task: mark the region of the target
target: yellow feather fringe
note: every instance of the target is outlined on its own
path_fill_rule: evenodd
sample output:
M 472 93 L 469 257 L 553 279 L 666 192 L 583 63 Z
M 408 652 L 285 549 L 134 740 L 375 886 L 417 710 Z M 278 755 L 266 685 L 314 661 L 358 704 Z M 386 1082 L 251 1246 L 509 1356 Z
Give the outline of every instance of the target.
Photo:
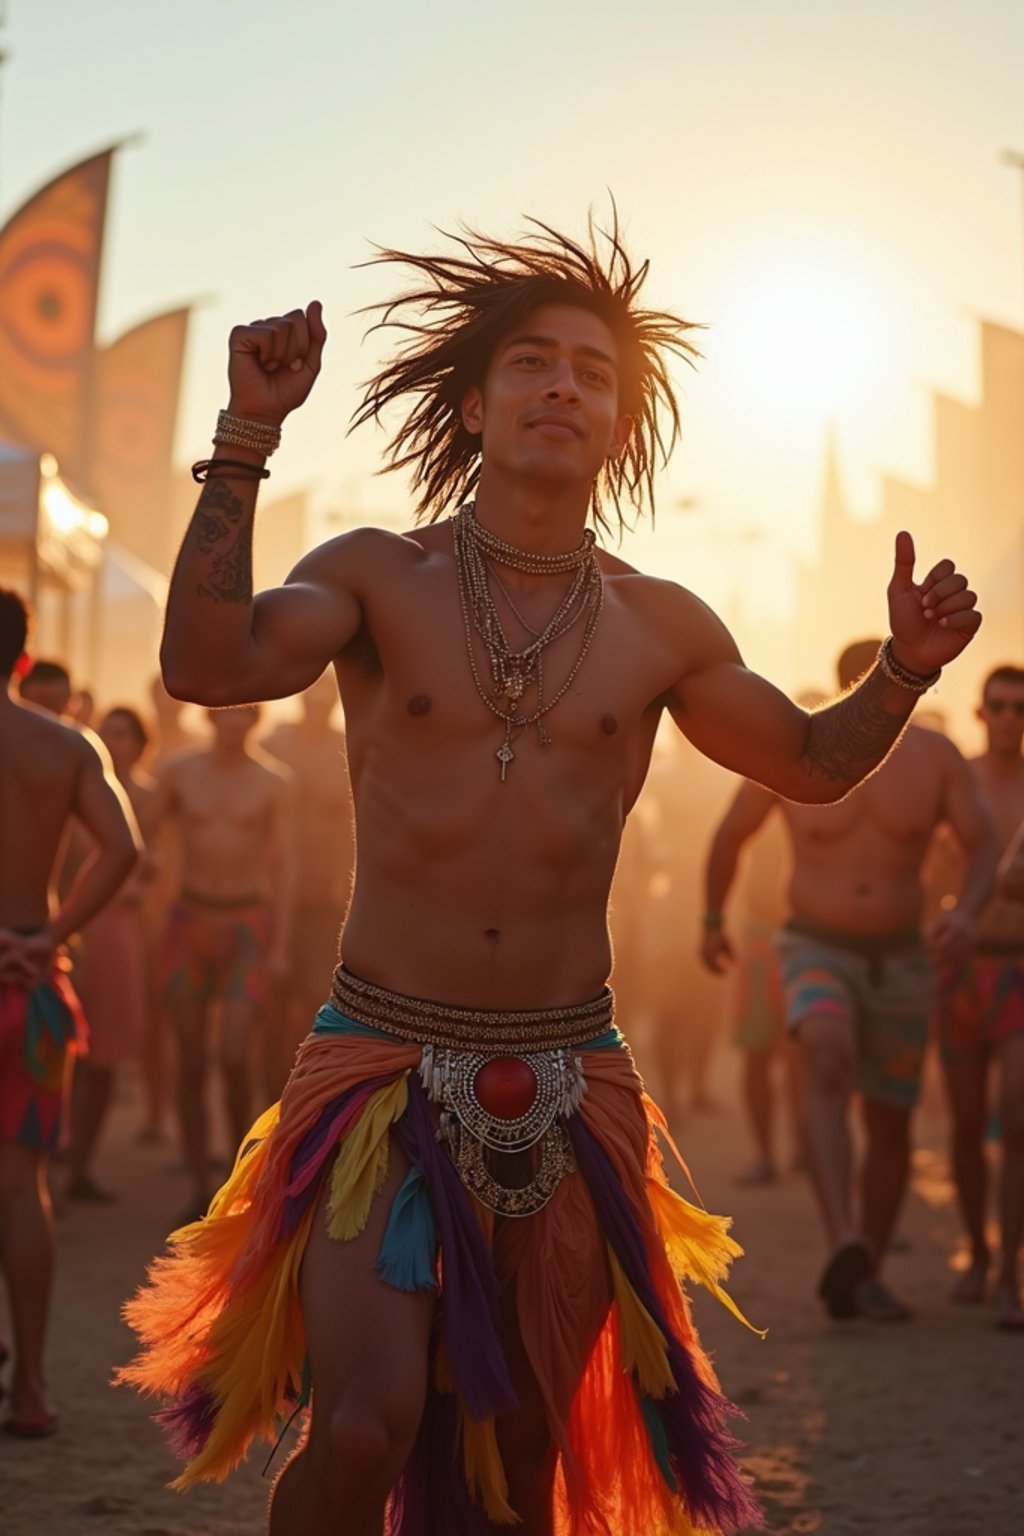
M 606 1245 L 618 1314 L 622 1368 L 627 1373 L 634 1371 L 640 1388 L 650 1398 L 661 1398 L 678 1388 L 668 1362 L 665 1337 L 629 1282 L 611 1246 Z
M 273 1439 L 268 1430 L 283 1407 L 287 1382 L 300 1380 L 305 1352 L 305 1336 L 298 1296 L 298 1275 L 316 1206 L 312 1206 L 290 1241 L 279 1265 L 269 1266 L 253 1289 L 234 1306 L 221 1313 L 210 1334 L 210 1360 L 196 1378 L 210 1390 L 219 1408 L 207 1445 L 171 1486 L 182 1491 L 203 1480 L 222 1480 L 239 1463 L 256 1434 Z
M 682 1198 L 660 1178 L 648 1176 L 647 1191 L 659 1233 L 665 1246 L 669 1260 L 677 1277 L 689 1279 L 704 1286 L 748 1329 L 763 1338 L 767 1332 L 752 1325 L 720 1283 L 727 1275 L 731 1261 L 744 1251 L 728 1234 L 730 1219 L 707 1212 Z
M 409 1096 L 405 1074 L 394 1082 L 376 1091 L 369 1099 L 358 1121 L 345 1136 L 331 1176 L 328 1231 L 331 1238 L 338 1240 L 352 1240 L 364 1230 L 373 1198 L 384 1187 L 389 1167 L 389 1128 L 405 1111 Z
M 465 1412 L 460 1401 L 460 1424 L 463 1441 L 463 1459 L 467 1486 L 482 1505 L 489 1519 L 494 1523 L 510 1525 L 518 1524 L 522 1521 L 508 1502 L 508 1483 L 497 1441 L 494 1417 L 479 1421 L 471 1419 Z

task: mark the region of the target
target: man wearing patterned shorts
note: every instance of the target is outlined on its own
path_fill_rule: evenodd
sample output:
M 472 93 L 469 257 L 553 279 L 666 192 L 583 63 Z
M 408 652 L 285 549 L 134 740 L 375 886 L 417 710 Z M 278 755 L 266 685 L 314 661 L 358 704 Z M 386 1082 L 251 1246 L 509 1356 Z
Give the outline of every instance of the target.
M 289 929 L 294 896 L 290 780 L 287 770 L 248 743 L 260 715 L 253 706 L 209 713 L 214 738 L 210 748 L 169 758 L 159 777 L 152 813 L 155 824 L 166 817 L 180 835 L 182 886 L 169 911 L 162 942 L 161 969 L 163 989 L 177 1044 L 177 1105 L 185 1159 L 193 1190 L 181 1218 L 197 1219 L 208 1207 L 210 1192 L 206 1087 L 211 1039 L 215 1031 L 227 1121 L 233 1144 L 240 1142 L 250 1121 L 254 1096 L 266 1104 L 269 1096 L 253 1085 L 266 1051 L 272 979 L 286 975 Z
M 917 1102 L 934 994 L 934 968 L 963 953 L 974 921 L 991 892 L 998 852 L 989 819 L 972 783 L 966 763 L 952 743 L 936 732 L 911 726 L 897 749 L 873 777 L 839 805 L 812 808 L 788 802 L 755 783 L 742 786 L 715 834 L 705 875 L 709 911 L 703 952 L 710 963 L 732 954 L 721 916 L 743 846 L 777 807 L 785 819 L 793 850 L 788 921 L 778 937 L 788 1027 L 801 1048 L 805 1067 L 804 1129 L 806 1153 L 831 1253 L 817 1288 L 830 1316 L 839 1320 L 863 1314 L 879 1322 L 904 1320 L 910 1313 L 879 1275 L 905 1192 L 909 1166 L 911 1112 Z M 945 821 L 951 826 L 967 857 L 959 905 L 923 934 L 920 869 L 934 830 Z M 855 1091 L 861 1100 L 867 1148 L 859 1180 L 859 1216 L 853 1215 L 853 1152 L 847 1114 Z M 849 646 L 838 661 L 841 687 L 853 685 L 878 649 L 876 641 Z

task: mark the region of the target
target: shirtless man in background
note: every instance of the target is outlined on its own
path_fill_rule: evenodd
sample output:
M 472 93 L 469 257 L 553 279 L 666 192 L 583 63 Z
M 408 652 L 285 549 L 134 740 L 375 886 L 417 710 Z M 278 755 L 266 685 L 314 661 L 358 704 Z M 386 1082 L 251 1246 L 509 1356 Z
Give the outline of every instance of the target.
M 177 1104 L 184 1154 L 193 1189 L 184 1217 L 194 1219 L 205 1211 L 210 1195 L 206 1083 L 213 1009 L 219 1005 L 218 1053 L 231 1144 L 239 1144 L 251 1119 L 253 1070 L 264 1048 L 271 980 L 286 973 L 293 889 L 288 772 L 247 743 L 260 718 L 256 705 L 239 709 L 208 712 L 214 739 L 210 748 L 170 758 L 160 774 L 151 813 L 154 824 L 169 818 L 181 836 L 182 886 L 168 916 L 161 957 L 162 980 L 177 1048 Z
M 125 805 L 89 740 L 79 730 L 10 697 L 10 680 L 26 641 L 27 609 L 17 593 L 0 588 L 0 1258 L 7 1287 L 15 1353 L 6 1433 L 38 1439 L 56 1428 L 44 1377 L 44 1354 L 55 1258 L 52 1212 L 47 1181 L 47 1158 L 60 1144 L 72 1056 L 83 1035 L 77 1005 L 57 962 L 61 946 L 112 898 L 136 860 L 136 841 Z M 72 817 L 88 831 L 93 845 L 59 909 L 51 911 L 51 880 Z
M 978 918 L 991 893 L 1000 850 L 965 761 L 951 741 L 936 732 L 912 726 L 878 773 L 839 806 L 796 805 L 756 783 L 742 784 L 711 842 L 705 875 L 708 914 L 701 947 L 706 965 L 720 971 L 734 958 L 722 917 L 741 850 L 777 806 L 785 819 L 793 850 L 789 920 L 779 937 L 788 1024 L 805 1058 L 804 1126 L 806 1154 L 832 1254 L 818 1288 L 831 1317 L 842 1318 L 863 1314 L 879 1321 L 901 1321 L 910 1314 L 879 1277 L 905 1191 L 909 1166 L 911 1113 L 918 1097 L 933 1003 L 935 967 L 950 965 L 967 951 Z M 940 824 L 949 823 L 967 858 L 958 904 L 923 935 L 921 868 L 933 834 Z M 867 1146 L 860 1178 L 860 1221 L 854 1219 L 849 1106 L 855 1088 L 860 1090 Z M 877 640 L 848 646 L 838 664 L 840 687 L 851 687 L 877 655 Z
M 339 937 L 350 894 L 355 858 L 353 809 L 346 757 L 344 731 L 331 724 L 338 701 L 336 679 L 328 671 L 300 696 L 301 717 L 280 725 L 259 741 L 260 747 L 290 770 L 293 782 L 294 817 L 295 904 L 292 921 L 285 1017 L 273 1029 L 268 1040 L 268 1065 L 274 1098 L 280 1093 L 298 1047 L 324 997 L 324 977 L 330 975 L 338 961 Z
M 395 403 L 408 412 L 393 441 L 395 463 L 411 466 L 427 521 L 401 535 L 364 527 L 307 554 L 283 586 L 253 598 L 251 551 L 257 488 L 285 417 L 305 400 L 318 374 L 326 335 L 319 304 L 234 329 L 229 346 L 230 404 L 172 580 L 161 660 L 172 693 L 211 706 L 295 695 L 334 663 L 343 699 L 358 832 L 356 880 L 331 1000 L 300 1053 L 277 1114 L 253 1135 L 231 1196 L 184 1233 L 128 1312 L 147 1348 L 126 1379 L 172 1395 L 195 1478 L 223 1475 L 255 1431 L 268 1434 L 294 1371 L 312 1378 L 309 1431 L 274 1486 L 269 1524 L 274 1536 L 379 1536 L 393 1487 L 419 1529 L 468 1529 L 476 1497 L 528 1536 L 554 1531 L 556 1462 L 597 1336 L 609 1350 L 572 1433 L 579 1468 L 565 1492 L 574 1522 L 596 1525 L 609 1488 L 623 1532 L 681 1524 L 733 1531 L 756 1516 L 721 1434 L 720 1399 L 697 1426 L 688 1418 L 706 1380 L 653 1215 L 652 1122 L 610 1016 L 607 901 L 624 822 L 644 781 L 659 720 L 667 709 L 700 752 L 797 800 L 837 800 L 886 757 L 933 672 L 961 652 L 980 622 L 967 581 L 944 559 L 916 584 L 912 539 L 900 535 L 888 602 L 894 637 L 858 690 L 810 717 L 744 665 L 728 631 L 694 595 L 593 545 L 589 517 L 604 527 L 647 505 L 654 466 L 679 417 L 667 362 L 687 349 L 684 320 L 637 306 L 647 264 L 634 266 L 614 231 L 577 244 L 542 226 L 514 245 L 468 235 L 446 256 L 385 255 L 412 268 L 418 288 L 387 309 L 405 343 L 366 392 L 364 419 Z M 480 1172 L 485 1137 L 520 1111 L 489 1073 L 472 1078 L 483 1122 L 467 1107 L 442 1149 L 433 1121 L 480 1053 L 507 1077 L 524 1114 L 561 1112 L 529 1143 L 547 1162 Z M 641 1424 L 624 1350 L 614 1344 L 611 1275 L 625 1263 L 648 1300 L 636 1326 L 659 1317 L 655 1356 L 673 1362 L 646 1403 L 663 1452 Z M 446 1223 L 440 1244 L 399 1244 L 398 1224 L 427 1169 L 444 1196 L 426 1201 Z M 302 1333 L 247 1348 L 254 1297 L 300 1299 Z M 587 1089 L 578 1107 L 552 1097 L 562 1040 L 581 1047 Z M 638 1426 L 627 1470 L 602 1449 L 622 1413 Z M 209 1266 L 248 1232 L 243 1251 L 212 1308 Z M 386 1262 L 395 1245 L 423 1261 L 419 1277 L 400 1276 Z M 439 1328 L 456 1397 L 436 1389 L 435 1348 Z M 483 1220 L 469 1198 L 474 1186 L 496 1214 Z M 575 1162 L 559 1161 L 559 1137 L 571 1136 Z M 477 1371 L 495 1368 L 478 1396 Z
M 149 999 L 146 938 L 141 910 L 152 870 L 144 849 L 132 876 L 83 930 L 75 972 L 75 985 L 85 1010 L 90 1030 L 90 1051 L 76 1065 L 72 1099 L 71 1140 L 66 1196 L 73 1201 L 102 1204 L 117 1198 L 94 1179 L 93 1164 L 109 1114 L 119 1070 L 140 1056 L 146 1034 Z M 118 705 L 107 710 L 97 733 L 109 755 L 116 778 L 132 809 L 144 844 L 148 841 L 155 782 L 138 767 L 149 739 L 143 720 L 130 705 Z
M 991 1068 L 998 1067 L 1002 1163 L 999 1194 L 1000 1266 L 994 1294 L 998 1327 L 1024 1331 L 1018 1264 L 1024 1225 L 1024 906 L 998 892 L 978 919 L 971 953 L 940 969 L 937 1012 L 940 1046 L 952 1118 L 952 1162 L 957 1191 L 971 1249 L 971 1262 L 954 1289 L 953 1299 L 966 1304 L 983 1301 L 991 1259 L 986 1232 L 988 1173 L 985 1150 Z M 1024 668 L 1002 665 L 987 676 L 976 713 L 986 733 L 986 751 L 968 763 L 974 783 L 994 822 L 1002 850 L 1009 848 L 1024 817 Z

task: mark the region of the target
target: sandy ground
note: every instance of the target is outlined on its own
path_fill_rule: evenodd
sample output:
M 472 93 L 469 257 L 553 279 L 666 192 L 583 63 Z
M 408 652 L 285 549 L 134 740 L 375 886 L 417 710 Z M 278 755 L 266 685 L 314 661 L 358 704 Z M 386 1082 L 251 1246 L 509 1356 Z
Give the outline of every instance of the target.
M 796 1175 L 757 1192 L 737 1189 L 731 1180 L 748 1152 L 739 1116 L 730 1110 L 695 1118 L 680 1129 L 684 1149 L 709 1208 L 730 1210 L 747 1255 L 736 1267 L 733 1292 L 750 1317 L 771 1332 L 762 1343 L 704 1296 L 697 1300 L 698 1319 L 726 1389 L 747 1416 L 739 1427 L 742 1462 L 756 1480 L 769 1531 L 778 1535 L 1018 1536 L 1024 1529 L 1024 1337 L 998 1334 L 987 1310 L 956 1309 L 947 1300 L 958 1228 L 939 1146 L 941 1123 L 924 1115 L 919 1125 L 914 1181 L 889 1278 L 917 1315 L 907 1326 L 828 1325 L 814 1299 L 813 1287 L 823 1254 L 807 1185 Z M 267 1487 L 255 1458 L 228 1484 L 180 1496 L 165 1488 L 173 1466 L 144 1403 L 107 1385 L 112 1368 L 130 1353 L 130 1336 L 119 1319 L 119 1303 L 131 1291 L 183 1200 L 183 1182 L 169 1171 L 170 1151 L 134 1144 L 138 1108 L 130 1091 L 119 1102 L 98 1175 L 121 1193 L 114 1208 L 66 1208 L 59 1220 L 59 1271 L 49 1368 L 62 1428 L 52 1440 L 28 1445 L 0 1436 L 0 1527 L 6 1536 L 83 1536 L 96 1531 L 147 1536 L 257 1536 L 262 1531 Z

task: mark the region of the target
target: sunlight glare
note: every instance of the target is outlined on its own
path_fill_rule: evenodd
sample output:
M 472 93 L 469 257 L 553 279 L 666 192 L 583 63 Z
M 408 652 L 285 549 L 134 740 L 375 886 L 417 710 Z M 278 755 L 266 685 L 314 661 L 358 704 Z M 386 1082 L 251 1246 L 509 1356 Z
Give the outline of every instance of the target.
M 738 291 L 735 301 L 716 327 L 718 359 L 730 385 L 756 405 L 791 417 L 824 418 L 862 399 L 879 379 L 885 362 L 881 321 L 867 284 L 818 260 L 784 262 L 751 276 Z

